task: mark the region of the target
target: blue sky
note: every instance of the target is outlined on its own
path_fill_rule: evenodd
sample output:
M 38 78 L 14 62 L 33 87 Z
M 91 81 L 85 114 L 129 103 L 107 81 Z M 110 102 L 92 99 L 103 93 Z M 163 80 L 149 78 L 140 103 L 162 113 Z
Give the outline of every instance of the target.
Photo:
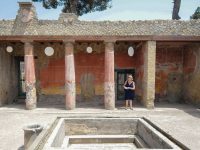
M 172 0 L 112 0 L 112 8 L 106 10 L 101 12 L 95 12 L 84 15 L 78 18 L 81 20 L 144 20 L 149 19 L 147 20 L 156 19 L 171 19 L 171 15 L 173 6 Z M 0 14 L 0 19 L 14 19 L 17 13 L 18 7 L 18 3 L 16 3 L 20 0 L 0 0 L 0 7 L 1 5 Z M 182 0 L 181 6 L 180 13 L 179 13 L 183 21 L 184 20 L 188 20 L 191 15 L 193 14 L 197 7 L 198 6 L 200 6 L 200 0 Z M 45 9 L 42 7 L 42 3 L 35 3 L 36 8 L 38 16 L 38 18 L 43 19 L 57 19 L 61 11 L 61 7 L 57 9 Z M 22 0 L 25 1 L 31 1 L 29 0 Z

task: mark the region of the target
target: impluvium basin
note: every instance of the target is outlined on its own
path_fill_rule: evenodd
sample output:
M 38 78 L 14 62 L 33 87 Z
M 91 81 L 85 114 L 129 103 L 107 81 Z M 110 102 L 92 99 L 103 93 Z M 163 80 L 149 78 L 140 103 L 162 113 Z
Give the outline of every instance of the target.
M 55 127 L 44 144 L 42 149 L 47 150 L 59 149 L 74 150 L 118 150 L 146 149 L 177 149 L 175 150 L 181 149 L 177 144 L 169 139 L 160 132 L 153 127 L 146 121 L 142 118 L 60 118 L 55 126 Z

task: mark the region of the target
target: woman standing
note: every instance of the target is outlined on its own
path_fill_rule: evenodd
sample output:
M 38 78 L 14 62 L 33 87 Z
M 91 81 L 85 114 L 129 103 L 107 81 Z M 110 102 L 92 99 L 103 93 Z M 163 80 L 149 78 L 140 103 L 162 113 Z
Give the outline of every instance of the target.
M 128 79 L 126 80 L 124 84 L 125 96 L 126 104 L 125 109 L 129 108 L 128 107 L 128 104 L 130 104 L 130 109 L 133 109 L 132 102 L 134 100 L 135 94 L 135 82 L 133 80 L 133 76 L 132 75 L 128 75 Z

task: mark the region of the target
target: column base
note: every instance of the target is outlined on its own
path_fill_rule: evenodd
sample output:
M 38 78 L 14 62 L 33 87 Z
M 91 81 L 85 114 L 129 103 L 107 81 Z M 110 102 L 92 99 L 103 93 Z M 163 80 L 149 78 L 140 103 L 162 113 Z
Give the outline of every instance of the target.
M 110 83 L 106 82 L 108 83 L 104 83 L 104 95 L 105 93 L 104 97 L 104 101 L 105 109 L 110 110 L 114 110 L 115 108 L 115 94 L 114 83 Z
M 65 103 L 65 107 L 67 110 L 71 110 L 75 109 L 76 105 L 76 101 L 74 100 L 76 100 L 75 96 L 70 94 L 66 94 Z
M 155 108 L 154 105 L 147 105 L 146 108 L 149 109 L 154 109 Z
M 150 99 L 152 100 L 148 99 L 150 100 L 147 99 L 145 105 L 146 108 L 149 109 L 154 109 L 154 100 Z M 152 103 L 152 101 L 153 101 L 153 102 Z
M 36 108 L 37 100 L 36 92 L 35 83 L 26 83 L 26 108 L 27 110 L 31 110 Z
M 76 94 L 75 83 L 70 83 L 72 84 L 66 84 L 66 91 L 67 89 L 66 93 L 65 102 L 65 106 L 67 110 L 71 110 L 75 109 L 76 105 Z
M 26 110 L 32 110 L 37 108 L 37 106 L 35 105 L 26 105 Z
M 75 108 L 75 106 L 66 106 L 66 110 L 74 110 Z

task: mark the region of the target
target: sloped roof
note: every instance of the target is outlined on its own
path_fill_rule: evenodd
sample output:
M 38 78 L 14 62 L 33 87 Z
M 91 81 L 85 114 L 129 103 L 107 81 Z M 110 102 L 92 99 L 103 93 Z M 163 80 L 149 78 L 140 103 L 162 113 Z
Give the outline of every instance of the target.
M 195 36 L 200 36 L 200 19 L 198 20 L 183 21 L 171 20 L 159 20 L 137 21 L 82 21 L 76 20 L 70 23 L 58 20 L 38 20 L 33 23 L 28 24 L 24 25 L 19 24 L 18 28 L 14 27 L 17 25 L 14 20 L 0 20 L 0 36 L 19 35 L 70 35 L 77 36 L 82 35 L 86 36 L 90 35 L 99 36 L 122 36 L 145 35 L 172 35 Z M 14 31 L 19 29 L 21 27 L 20 32 Z

